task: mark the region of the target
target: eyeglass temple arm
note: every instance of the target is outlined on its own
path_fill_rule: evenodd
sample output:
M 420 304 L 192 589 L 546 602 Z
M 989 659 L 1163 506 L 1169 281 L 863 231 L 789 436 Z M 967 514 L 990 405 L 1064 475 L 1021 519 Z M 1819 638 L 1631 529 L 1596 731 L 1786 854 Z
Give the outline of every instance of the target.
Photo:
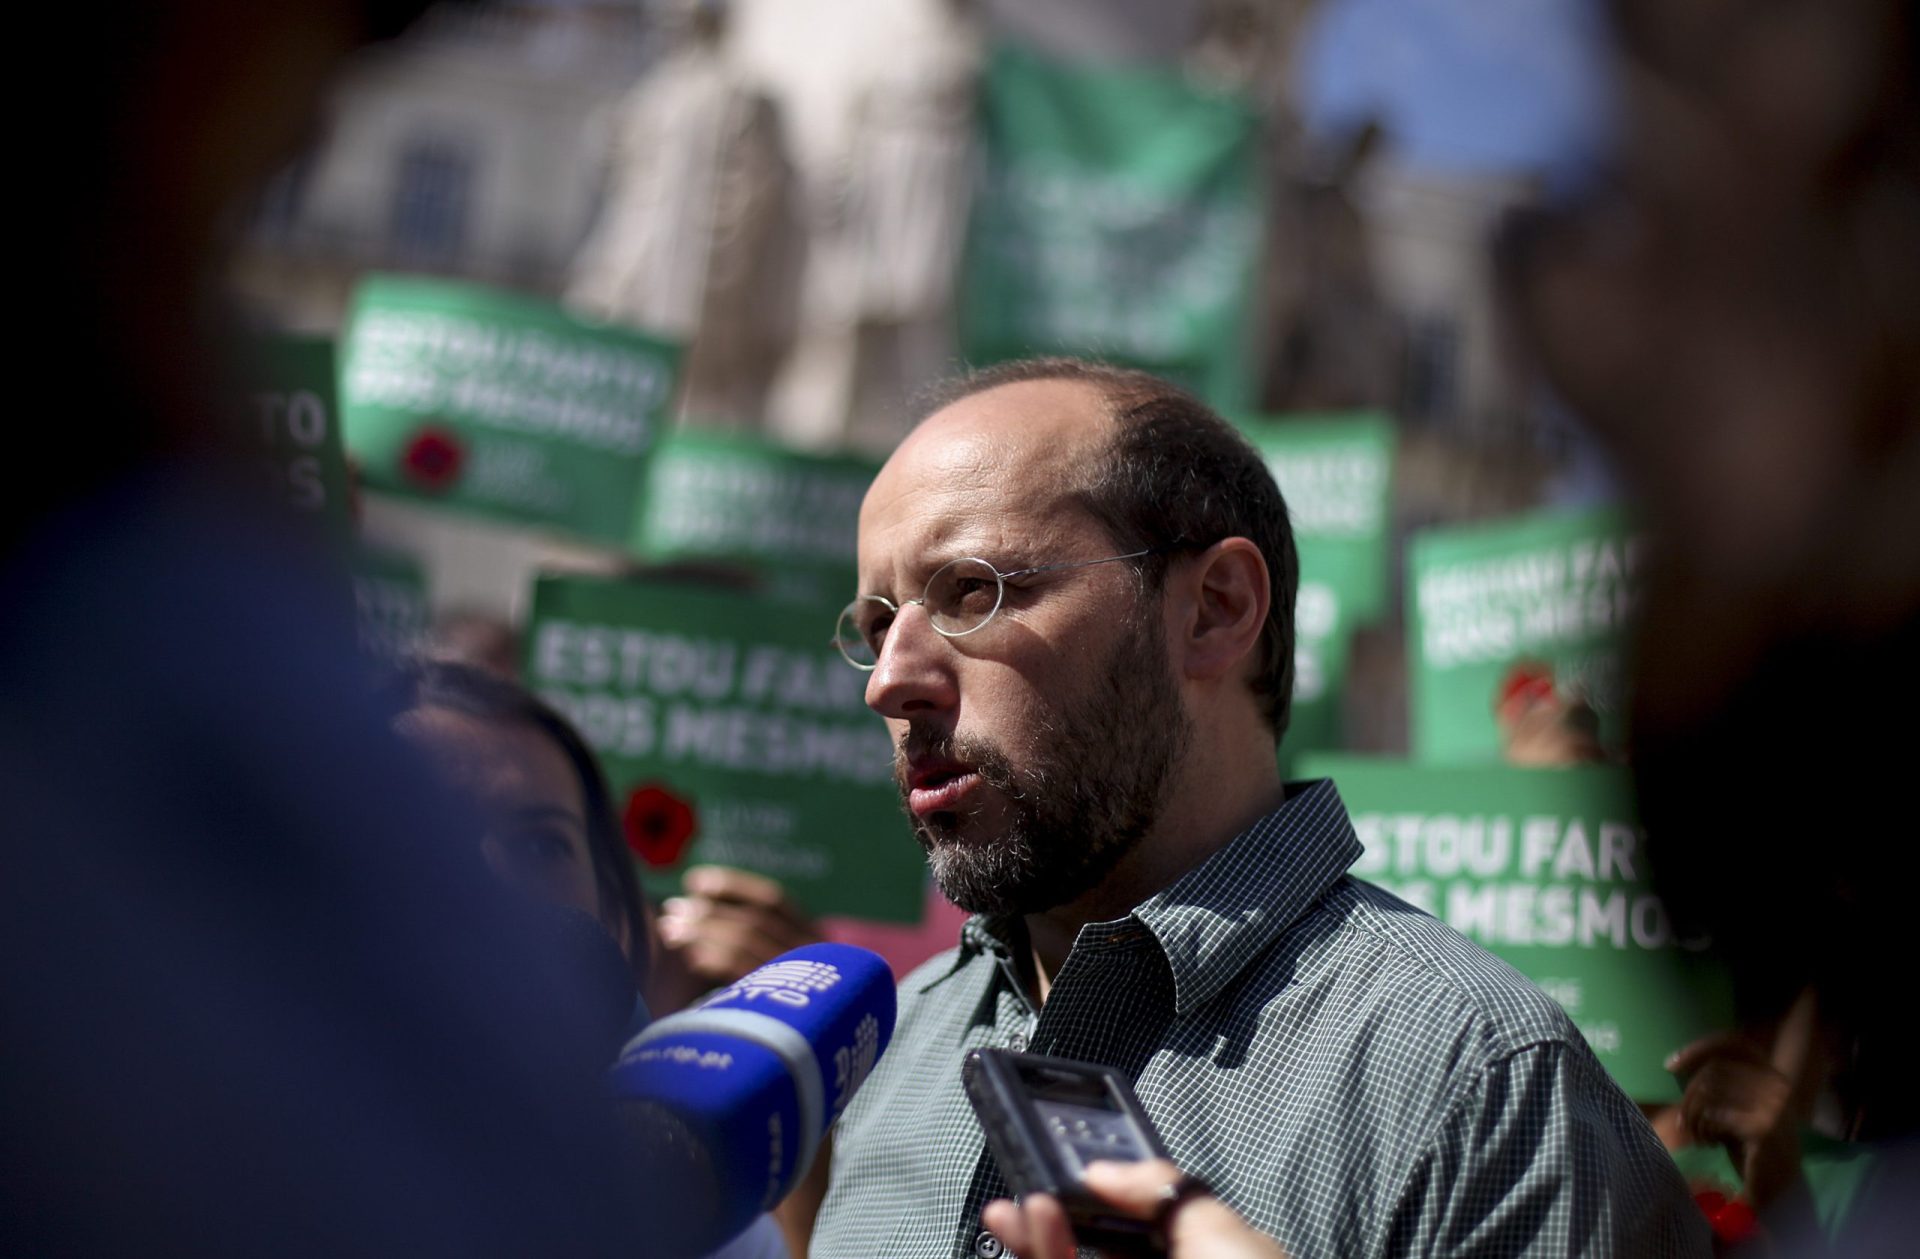
M 1003 581 L 1010 578 L 1039 573 L 1064 570 L 1137 558 L 1163 551 L 1182 545 L 1180 540 L 1126 554 L 1091 560 L 1062 562 L 1032 567 L 1011 572 L 998 574 Z

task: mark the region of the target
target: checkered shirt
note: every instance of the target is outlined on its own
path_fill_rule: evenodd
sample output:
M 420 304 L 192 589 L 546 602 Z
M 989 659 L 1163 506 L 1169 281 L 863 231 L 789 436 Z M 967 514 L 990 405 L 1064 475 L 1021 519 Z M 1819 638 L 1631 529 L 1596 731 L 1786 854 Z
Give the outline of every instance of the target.
M 1176 1160 L 1298 1259 L 1329 1256 L 1708 1255 L 1707 1231 L 1676 1170 L 1636 1107 L 1613 1084 L 1561 1008 L 1510 967 L 1426 914 L 1344 872 L 1362 851 L 1332 782 L 1293 787 L 1285 803 L 1124 919 L 1085 926 L 1037 1012 L 1016 977 L 1014 958 L 1026 941 L 1019 920 L 970 919 L 958 947 L 917 968 L 902 984 L 899 1022 L 890 1048 L 843 1118 L 835 1137 L 832 1182 L 813 1237 L 812 1259 L 993 1259 L 1003 1251 L 978 1222 L 983 1204 L 1008 1193 L 961 1087 L 961 1059 L 972 1048 L 999 1046 L 1111 1065 L 1125 1071 Z

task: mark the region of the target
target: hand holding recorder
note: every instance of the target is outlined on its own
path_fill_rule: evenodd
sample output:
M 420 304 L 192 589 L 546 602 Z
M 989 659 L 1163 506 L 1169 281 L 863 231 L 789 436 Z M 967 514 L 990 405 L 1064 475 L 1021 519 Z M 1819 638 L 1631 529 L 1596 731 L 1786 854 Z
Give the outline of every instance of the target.
M 963 1079 L 1001 1172 L 1020 1200 L 989 1203 L 982 1216 L 988 1228 L 1023 1259 L 1072 1259 L 1081 1243 L 1118 1256 L 1169 1256 L 1173 1259 L 1286 1259 L 1279 1246 L 1251 1228 L 1199 1181 L 1178 1171 L 1124 1076 L 1111 1068 L 1037 1055 L 983 1049 L 968 1056 Z

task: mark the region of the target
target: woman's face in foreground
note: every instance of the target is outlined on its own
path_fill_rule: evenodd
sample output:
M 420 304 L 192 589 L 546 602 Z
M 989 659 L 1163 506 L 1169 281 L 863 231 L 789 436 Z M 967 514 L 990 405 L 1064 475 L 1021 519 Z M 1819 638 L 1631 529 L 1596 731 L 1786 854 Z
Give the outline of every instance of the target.
M 401 734 L 425 749 L 454 788 L 467 793 L 479 804 L 487 824 L 481 851 L 496 873 L 512 885 L 546 902 L 578 908 L 600 919 L 602 915 L 588 835 L 583 792 L 578 774 L 560 747 L 540 729 L 524 723 L 492 720 L 431 706 L 404 714 L 396 725 Z

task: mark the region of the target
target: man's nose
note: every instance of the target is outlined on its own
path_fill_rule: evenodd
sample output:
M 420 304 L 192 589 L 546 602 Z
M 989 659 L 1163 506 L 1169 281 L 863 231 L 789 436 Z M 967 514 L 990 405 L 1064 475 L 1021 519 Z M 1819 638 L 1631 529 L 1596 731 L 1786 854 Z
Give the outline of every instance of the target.
M 885 717 L 905 719 L 951 708 L 957 701 L 957 680 L 952 669 L 952 647 L 931 625 L 924 607 L 912 603 L 898 611 L 883 642 L 875 667 L 870 674 L 865 696 L 868 706 Z

